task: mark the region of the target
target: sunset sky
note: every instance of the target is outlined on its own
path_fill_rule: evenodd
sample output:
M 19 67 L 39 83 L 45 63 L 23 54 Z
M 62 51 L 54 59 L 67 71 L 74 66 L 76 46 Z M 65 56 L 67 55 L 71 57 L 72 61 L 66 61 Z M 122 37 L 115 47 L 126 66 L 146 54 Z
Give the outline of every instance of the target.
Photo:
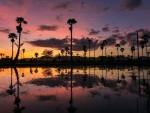
M 18 37 L 18 35 L 16 30 L 17 22 L 15 21 L 16 17 L 22 17 L 28 22 L 26 25 L 22 25 L 23 29 L 22 33 L 21 42 L 25 44 L 20 48 L 26 50 L 25 57 L 34 57 L 35 52 L 38 52 L 40 57 L 43 50 L 46 49 L 54 50 L 53 52 L 53 56 L 59 53 L 61 49 L 70 46 L 70 35 L 69 26 L 66 21 L 71 18 L 76 18 L 77 22 L 73 27 L 73 55 L 80 54 L 78 55 L 83 56 L 83 45 L 86 45 L 88 48 L 88 39 L 93 39 L 93 41 L 96 41 L 96 56 L 101 56 L 101 51 L 99 47 L 100 43 L 105 39 L 108 41 L 107 48 L 107 54 L 110 55 L 111 50 L 115 56 L 117 54 L 115 46 L 116 43 L 120 43 L 125 49 L 124 55 L 131 55 L 130 48 L 133 43 L 136 44 L 136 31 L 139 30 L 139 34 L 150 34 L 150 0 L 0 0 L 0 53 L 4 53 L 6 55 L 11 57 L 11 42 L 7 35 L 10 33 L 16 33 Z M 14 57 L 17 51 L 17 48 L 15 45 L 14 52 Z M 94 54 L 91 50 L 91 56 Z M 18 39 L 14 42 L 18 43 Z M 150 46 L 150 38 L 148 44 Z M 93 43 L 91 43 L 91 47 L 93 47 Z M 150 48 L 147 49 L 150 51 Z

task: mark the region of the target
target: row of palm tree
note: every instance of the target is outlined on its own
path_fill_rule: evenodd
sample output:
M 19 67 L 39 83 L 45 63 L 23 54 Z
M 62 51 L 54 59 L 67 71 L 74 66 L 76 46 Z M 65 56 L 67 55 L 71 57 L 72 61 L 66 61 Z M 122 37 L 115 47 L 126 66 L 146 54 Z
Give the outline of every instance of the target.
M 28 23 L 24 20 L 25 19 L 21 17 L 17 17 L 16 20 L 16 22 L 20 25 L 16 26 L 17 31 L 19 34 L 19 41 L 17 45 L 15 42 L 16 38 L 17 40 L 17 35 L 14 33 L 10 33 L 8 36 L 9 39 L 10 37 L 12 44 L 12 52 L 11 59 L 15 64 L 18 59 L 19 54 L 21 46 L 24 44 L 22 43 L 21 42 L 21 36 L 22 28 L 22 24 L 26 24 Z M 66 56 L 66 61 L 67 59 L 67 54 L 70 54 L 71 58 L 72 61 L 72 54 L 73 56 L 72 47 L 72 34 L 73 24 L 77 23 L 78 22 L 74 19 L 70 19 L 66 22 L 70 25 L 69 29 L 71 33 L 71 44 L 69 49 L 69 47 L 65 47 L 65 48 L 61 50 L 61 52 L 62 56 L 65 52 Z M 145 46 L 146 48 L 146 53 L 148 57 L 150 52 L 147 51 L 147 46 L 148 40 L 150 37 L 150 35 L 145 34 L 141 37 L 142 41 L 139 44 L 141 45 L 142 53 L 142 57 L 143 55 L 143 50 Z M 102 57 L 103 55 L 103 51 L 105 48 L 105 56 L 107 56 L 106 49 L 108 48 L 106 48 L 108 43 L 107 40 L 103 40 L 101 44 L 100 43 L 100 48 L 102 51 Z M 122 56 L 125 50 L 122 46 L 122 48 L 120 48 L 121 46 L 118 42 L 115 46 L 117 49 L 117 56 L 119 56 L 119 47 L 122 54 Z M 136 50 L 133 42 L 133 45 L 132 45 L 130 50 L 132 54 L 132 58 L 135 58 L 135 50 Z M 92 40 L 90 38 L 88 41 L 89 46 L 88 50 L 89 48 L 89 60 L 90 62 L 90 58 L 91 44 Z M 15 58 L 12 57 L 14 57 L 13 53 L 14 55 L 13 47 L 14 49 L 14 43 L 15 43 L 18 49 L 16 54 Z M 85 59 L 87 51 L 87 46 L 85 45 L 83 45 L 84 57 Z M 23 55 L 23 59 L 24 57 L 25 49 L 22 49 Z M 94 46 L 94 56 L 95 54 L 95 44 Z M 113 53 L 111 51 L 111 57 Z

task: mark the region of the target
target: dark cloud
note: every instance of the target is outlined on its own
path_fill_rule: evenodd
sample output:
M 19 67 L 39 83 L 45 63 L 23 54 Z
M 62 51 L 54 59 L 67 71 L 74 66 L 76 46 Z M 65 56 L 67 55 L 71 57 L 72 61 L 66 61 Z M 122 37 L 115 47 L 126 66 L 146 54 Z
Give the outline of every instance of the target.
M 33 41 L 26 42 L 34 46 L 44 47 L 48 47 L 61 49 L 69 46 L 69 39 L 67 38 L 61 39 L 52 38 L 43 40 L 40 39 Z
M 10 33 L 10 29 L 5 28 L 4 30 L 4 28 L 0 28 L 0 32 L 6 33 Z
M 64 1 L 66 2 L 61 2 L 53 7 L 52 10 L 64 10 L 73 11 L 71 7 L 70 8 L 71 2 L 69 1 Z
M 96 35 L 100 33 L 100 32 L 101 31 L 92 29 L 89 31 L 89 35 Z
M 107 7 L 103 8 L 102 12 L 106 12 L 109 8 L 110 7 Z
M 112 31 L 111 29 L 112 33 L 119 33 L 119 29 L 116 25 L 116 27 L 112 28 Z
M 109 27 L 107 26 L 103 28 L 102 29 L 103 32 L 107 32 L 110 31 Z
M 57 20 L 55 21 L 62 22 L 63 20 L 63 14 L 59 14 L 61 15 L 57 15 L 55 19 Z
M 30 31 L 28 30 L 21 32 L 24 34 L 30 34 Z
M 42 40 L 40 39 L 38 40 L 25 42 L 28 43 L 34 46 L 45 47 L 55 48 L 60 49 L 67 47 L 70 47 L 70 40 L 69 38 L 59 39 L 53 38 L 49 38 L 51 39 Z M 83 45 L 87 45 L 88 48 L 88 40 L 91 38 L 86 37 L 86 38 L 84 37 L 80 39 L 78 39 L 74 38 L 73 41 L 73 51 L 83 51 Z M 95 48 L 96 50 L 99 46 L 100 45 L 98 40 L 95 40 Z M 94 46 L 91 46 L 91 50 L 93 47 Z
M 122 0 L 122 7 L 124 7 L 120 10 L 134 11 L 133 10 L 141 6 L 142 4 L 142 0 Z
M 126 43 L 127 45 L 127 41 L 126 40 L 122 40 L 121 39 L 120 44 L 124 46 Z
M 119 33 L 119 30 L 117 28 L 116 30 L 112 30 L 112 33 Z
M 112 37 L 114 37 L 115 36 L 111 36 L 105 40 L 107 40 L 107 45 L 110 46 L 114 46 L 116 43 L 116 39 Z
M 55 31 L 59 28 L 58 27 L 57 25 L 48 26 L 50 25 L 39 25 L 39 26 L 38 30 L 45 31 L 46 30 L 51 31 Z

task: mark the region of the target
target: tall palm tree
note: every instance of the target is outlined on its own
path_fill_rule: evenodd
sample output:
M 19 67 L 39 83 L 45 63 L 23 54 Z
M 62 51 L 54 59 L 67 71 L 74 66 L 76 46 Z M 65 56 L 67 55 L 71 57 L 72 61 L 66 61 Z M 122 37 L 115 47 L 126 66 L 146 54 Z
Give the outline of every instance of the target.
M 146 49 L 146 54 L 147 52 L 147 46 L 148 40 L 150 37 L 150 35 L 144 34 L 141 38 L 143 39 Z
M 117 56 L 119 56 L 119 52 L 118 49 L 120 46 L 120 44 L 116 44 L 115 46 L 117 49 Z
M 78 22 L 74 19 L 68 19 L 67 23 L 70 25 L 69 29 L 71 33 L 71 49 L 70 47 L 71 51 L 71 65 L 73 61 L 72 56 L 72 52 L 73 54 L 72 49 L 72 32 L 73 28 L 72 25 Z
M 23 55 L 23 60 L 24 58 L 25 49 L 22 49 Z
M 15 64 L 18 59 L 19 53 L 20 53 L 20 49 L 21 45 L 22 45 L 20 41 L 21 41 L 21 37 L 22 27 L 22 23 L 26 24 L 28 23 L 24 20 L 25 19 L 21 17 L 17 17 L 16 20 L 16 22 L 20 25 L 16 26 L 17 31 L 19 34 L 19 41 L 18 48 L 16 56 L 14 60 L 14 62 Z
M 69 47 L 65 47 L 66 54 L 65 52 L 66 56 L 66 62 L 67 60 L 67 55 L 69 51 Z
M 102 42 L 105 48 L 105 56 L 107 56 L 106 51 L 107 40 L 103 40 L 103 42 Z
M 13 62 L 13 47 L 15 40 L 16 38 L 17 40 L 17 35 L 14 33 L 10 33 L 8 36 L 8 38 L 11 38 L 12 46 L 12 55 L 11 59 Z
M 143 41 L 140 42 L 140 43 L 142 51 L 142 58 L 143 56 L 143 51 L 145 42 Z
M 89 44 L 89 62 L 90 60 L 90 45 L 92 40 L 90 39 L 88 40 Z
M 37 52 L 35 54 L 36 60 L 37 62 L 37 58 L 39 54 Z
M 135 47 L 133 42 L 133 45 L 130 50 L 132 53 L 133 58 L 135 59 Z M 134 52 L 134 57 L 133 55 Z
M 122 51 L 122 55 L 123 57 L 124 48 L 120 48 L 121 53 Z

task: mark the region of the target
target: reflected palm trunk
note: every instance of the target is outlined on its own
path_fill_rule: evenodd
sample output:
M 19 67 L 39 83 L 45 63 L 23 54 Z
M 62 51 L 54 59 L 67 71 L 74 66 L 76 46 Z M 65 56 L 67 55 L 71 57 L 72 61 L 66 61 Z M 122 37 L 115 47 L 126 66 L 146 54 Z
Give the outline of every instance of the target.
M 71 82 L 71 88 L 70 95 L 71 95 L 69 103 L 70 105 L 67 109 L 69 113 L 73 113 L 76 112 L 77 108 L 76 109 L 73 105 L 73 91 L 72 78 L 72 73 L 70 78 Z
M 14 103 L 16 106 L 13 111 L 15 113 L 22 113 L 22 109 L 23 110 L 26 108 L 24 106 L 20 107 L 20 104 L 21 100 L 19 94 L 19 86 L 22 85 L 19 80 L 19 76 L 18 71 L 16 67 L 14 67 L 15 75 L 16 73 L 17 83 L 17 97 L 15 94 L 15 99 Z
M 10 95 L 13 95 L 15 93 L 16 89 L 12 88 L 14 87 L 12 84 L 12 77 L 13 71 L 11 67 L 11 82 L 9 87 L 10 88 L 5 91 Z

